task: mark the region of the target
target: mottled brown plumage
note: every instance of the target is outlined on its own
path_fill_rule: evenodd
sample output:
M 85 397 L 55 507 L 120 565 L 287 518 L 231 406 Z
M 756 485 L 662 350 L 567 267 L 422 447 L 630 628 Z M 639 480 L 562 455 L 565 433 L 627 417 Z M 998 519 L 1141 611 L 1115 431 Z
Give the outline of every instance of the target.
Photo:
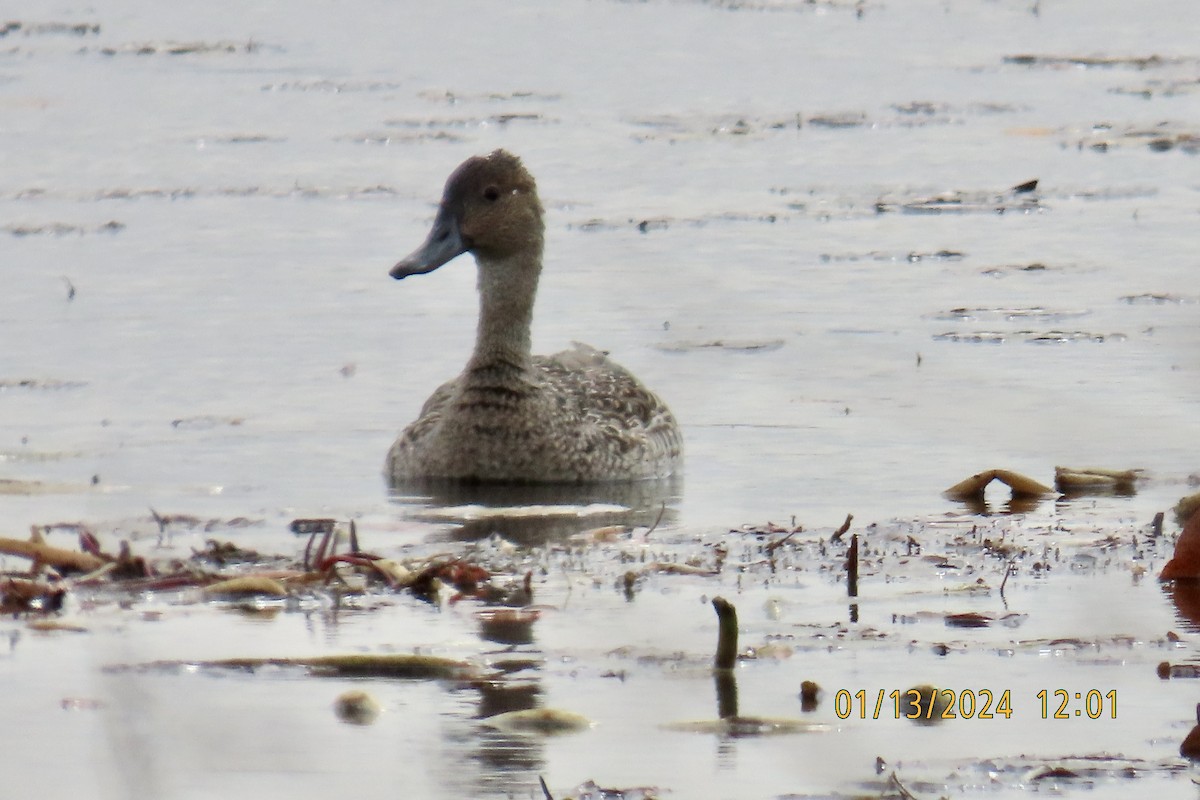
M 681 465 L 682 439 L 676 421 L 665 404 L 627 371 L 596 350 L 583 344 L 547 358 L 530 354 L 530 327 L 543 251 L 543 212 L 532 177 L 516 157 L 499 149 L 488 156 L 468 159 L 449 177 L 437 216 L 425 244 L 390 271 L 396 279 L 432 271 L 463 252 L 471 251 L 478 261 L 480 313 L 475 350 L 462 374 L 438 388 L 389 451 L 386 470 L 391 481 L 398 483 L 427 479 L 522 482 L 574 482 L 624 481 L 668 477 Z

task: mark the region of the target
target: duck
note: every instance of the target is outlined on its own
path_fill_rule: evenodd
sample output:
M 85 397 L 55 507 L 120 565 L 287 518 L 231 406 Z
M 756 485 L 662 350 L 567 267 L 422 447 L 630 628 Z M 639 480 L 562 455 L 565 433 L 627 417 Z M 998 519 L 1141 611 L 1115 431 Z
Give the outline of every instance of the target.
M 449 175 L 430 231 L 423 244 L 389 270 L 395 280 L 430 273 L 468 251 L 476 260 L 479 313 L 474 349 L 462 373 L 438 387 L 389 449 L 385 471 L 393 485 L 427 481 L 466 483 L 572 484 L 665 479 L 677 474 L 682 465 L 682 436 L 676 418 L 662 400 L 604 352 L 580 343 L 551 356 L 532 356 L 530 328 L 543 258 L 545 223 L 535 181 L 518 157 L 500 148 L 487 155 L 468 158 Z

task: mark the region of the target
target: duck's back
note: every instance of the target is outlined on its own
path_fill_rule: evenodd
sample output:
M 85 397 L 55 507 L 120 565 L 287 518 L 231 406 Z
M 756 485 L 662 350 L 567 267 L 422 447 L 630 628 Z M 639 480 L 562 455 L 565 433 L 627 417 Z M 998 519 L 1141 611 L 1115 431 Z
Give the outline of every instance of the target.
M 682 439 L 676 421 L 666 405 L 631 374 L 600 351 L 577 343 L 572 349 L 550 356 L 534 357 L 531 370 L 519 376 L 497 374 L 491 383 L 469 382 L 462 376 L 440 387 L 426 403 L 419 418 L 404 431 L 389 453 L 389 473 L 395 481 L 434 479 L 533 482 L 580 482 L 637 480 L 669 477 L 681 461 Z

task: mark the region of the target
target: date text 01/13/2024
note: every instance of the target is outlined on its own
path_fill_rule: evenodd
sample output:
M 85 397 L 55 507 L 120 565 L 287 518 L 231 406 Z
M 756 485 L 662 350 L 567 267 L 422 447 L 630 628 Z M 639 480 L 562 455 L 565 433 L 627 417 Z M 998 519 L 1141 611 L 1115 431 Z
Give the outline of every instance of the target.
M 1009 719 L 1013 716 L 1012 690 L 993 691 L 988 689 L 969 690 L 936 689 L 932 687 L 916 687 L 906 690 L 879 690 L 873 694 L 862 688 L 853 692 L 846 689 L 837 690 L 834 700 L 835 714 L 840 718 L 878 719 L 890 715 L 897 719 L 924 720 L 963 718 L 970 719 Z M 1106 691 L 1096 689 L 1074 692 L 1063 689 L 1050 690 L 1042 689 L 1035 695 L 1041 719 L 1063 720 L 1076 718 L 1097 720 L 1102 718 L 1117 719 L 1117 691 L 1113 689 Z

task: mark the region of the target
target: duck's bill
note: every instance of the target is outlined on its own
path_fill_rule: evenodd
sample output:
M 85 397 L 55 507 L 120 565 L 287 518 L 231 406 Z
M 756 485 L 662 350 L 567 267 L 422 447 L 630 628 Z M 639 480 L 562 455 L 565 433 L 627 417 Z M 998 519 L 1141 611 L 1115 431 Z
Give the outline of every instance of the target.
M 437 215 L 432 228 L 425 242 L 415 251 L 397 263 L 390 271 L 389 275 L 397 280 L 413 275 L 429 273 L 465 252 L 468 248 L 463 239 L 455 216 L 442 208 Z

